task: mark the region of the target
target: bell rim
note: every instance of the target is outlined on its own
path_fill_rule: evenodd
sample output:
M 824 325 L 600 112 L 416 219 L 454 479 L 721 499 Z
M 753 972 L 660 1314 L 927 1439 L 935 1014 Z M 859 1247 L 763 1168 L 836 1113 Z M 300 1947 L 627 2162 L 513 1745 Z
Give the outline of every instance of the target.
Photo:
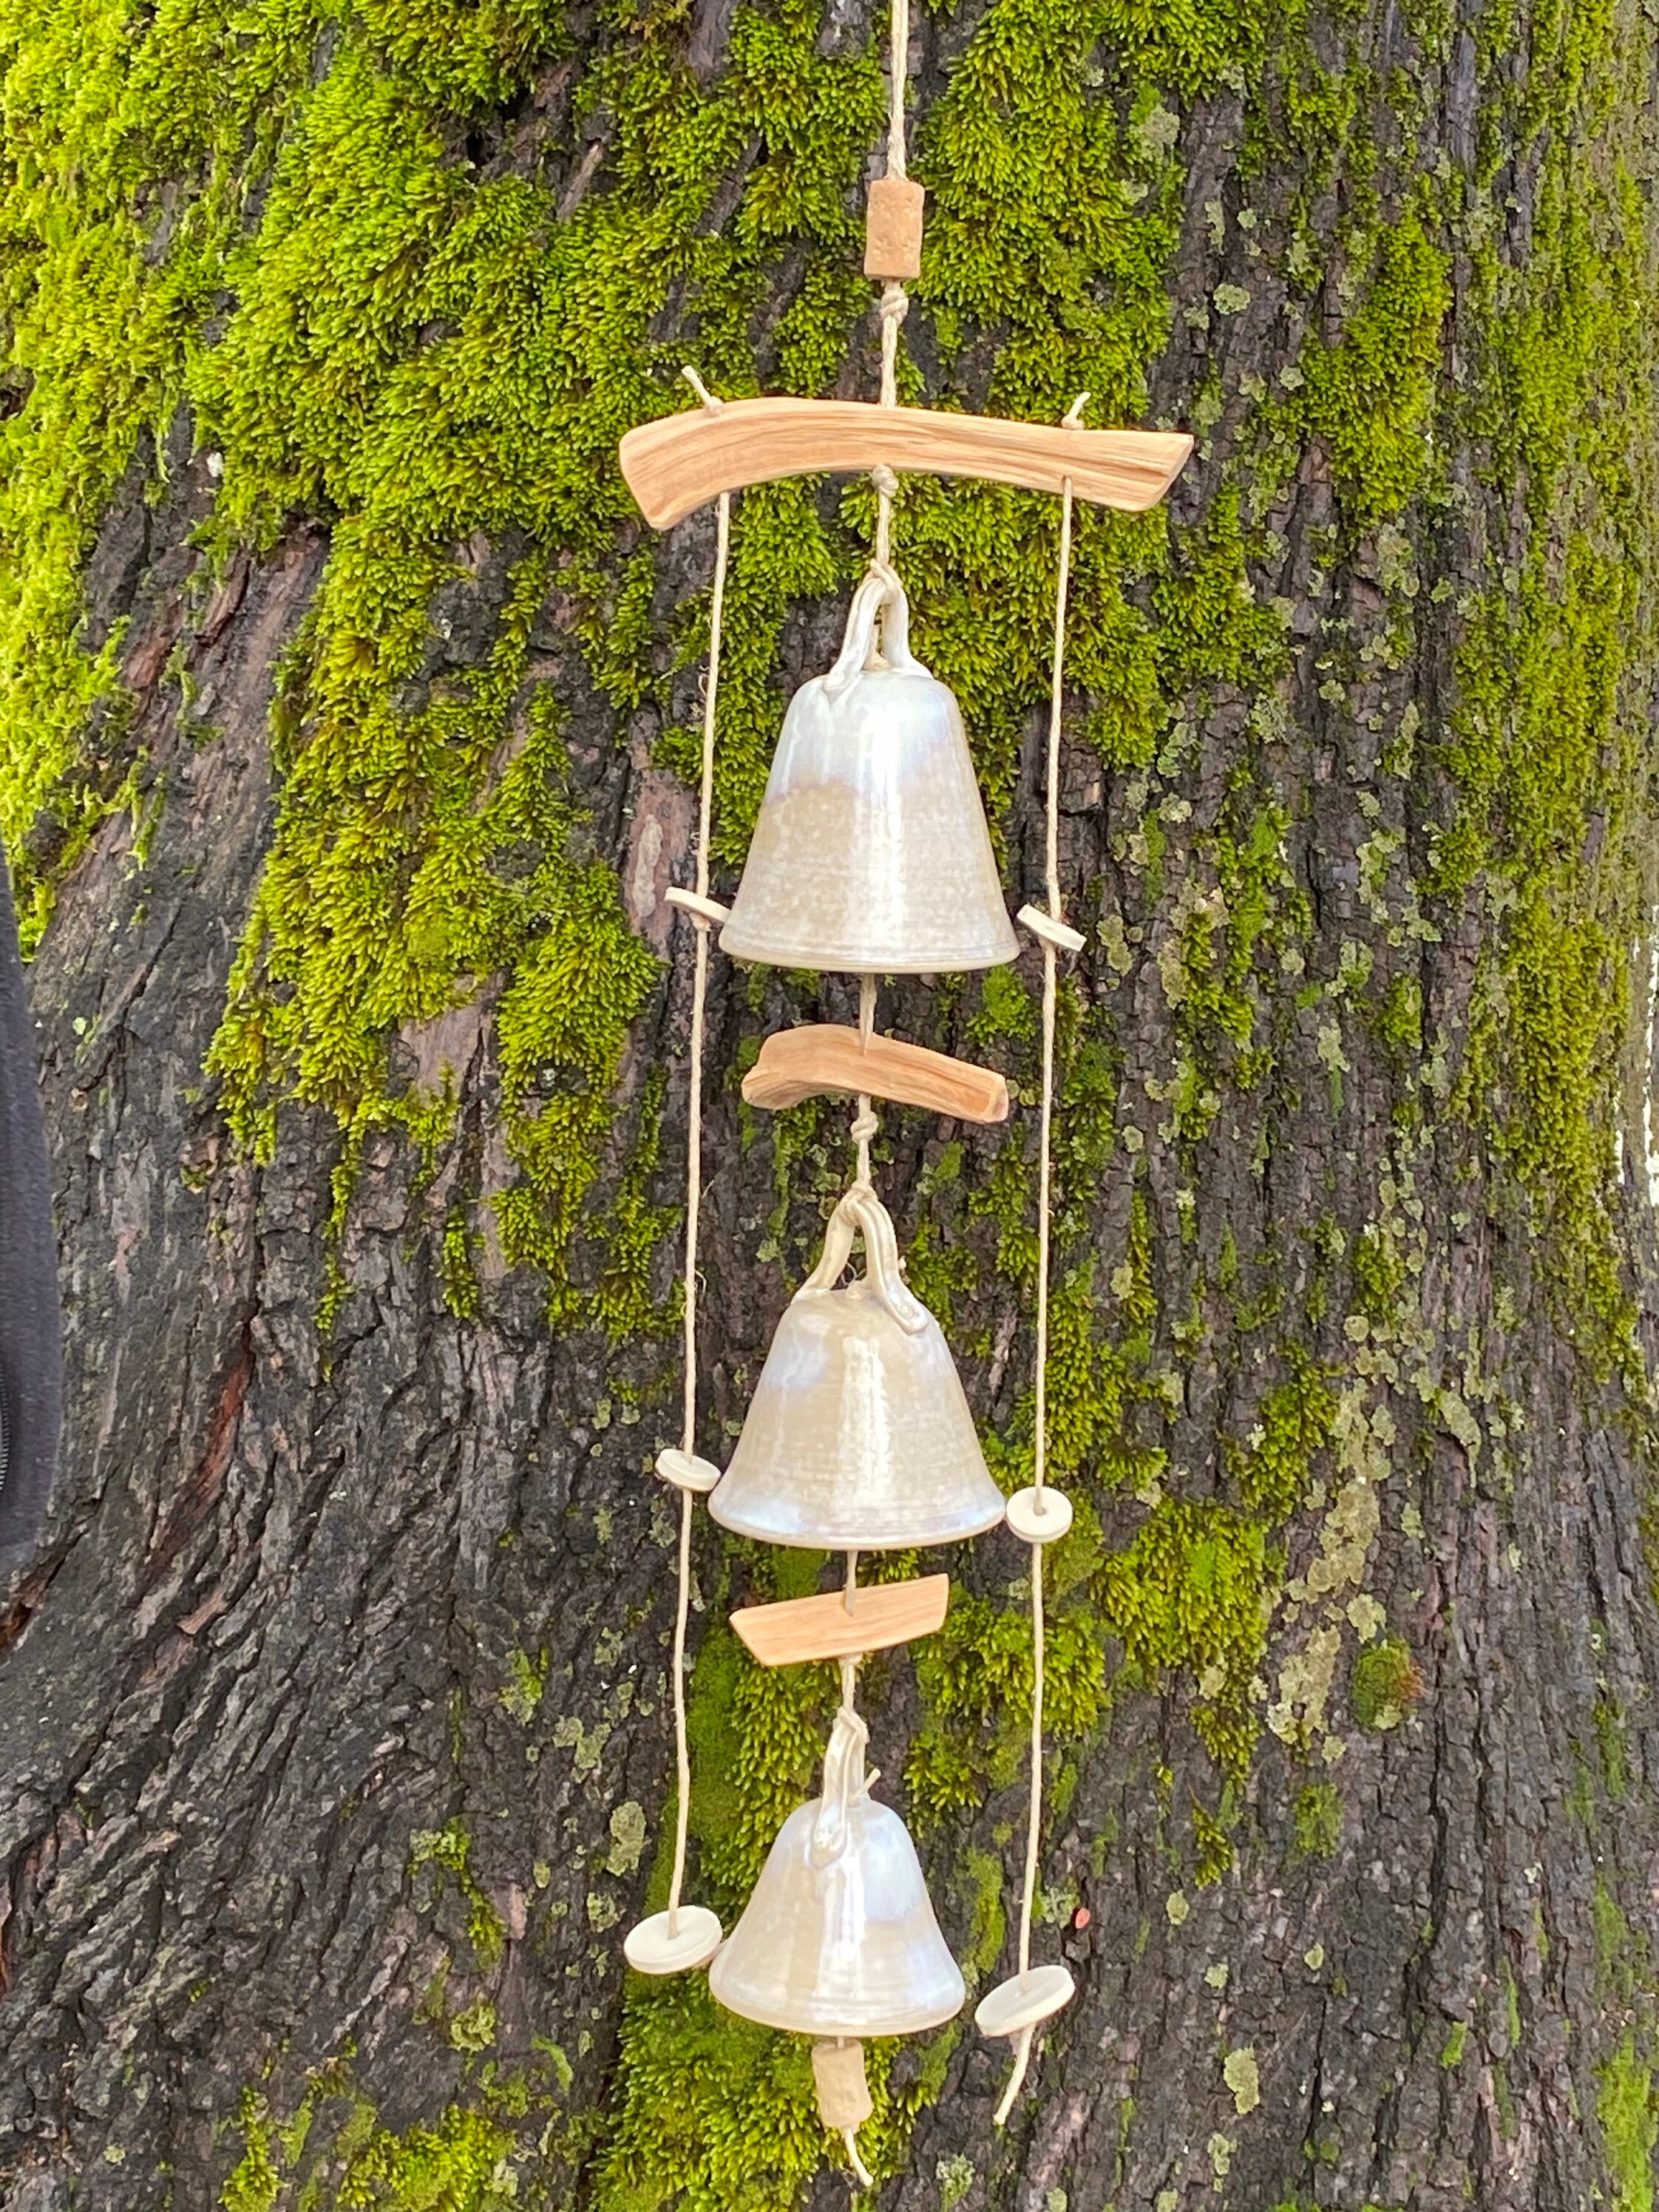
M 942 1547 L 989 1534 L 1004 1522 L 1006 1504 L 999 1493 L 994 1510 L 983 1509 L 971 1519 L 963 1517 L 942 1533 L 917 1533 L 912 1530 L 872 1535 L 841 1528 L 833 1531 L 781 1529 L 752 1517 L 737 1517 L 729 1509 L 722 1512 L 719 1486 L 708 1496 L 708 1510 L 717 1524 L 733 1534 L 780 1547 L 842 1553 L 850 1550 L 877 1552 Z
M 954 951 L 936 955 L 902 951 L 873 957 L 819 945 L 781 949 L 732 941 L 730 925 L 720 935 L 720 951 L 739 964 L 766 966 L 810 972 L 886 975 L 929 975 L 980 972 L 1018 960 L 1020 948 L 1011 926 L 1006 950 L 978 949 L 968 953 Z
M 752 2011 L 732 2004 L 721 1996 L 714 1984 L 720 1960 L 718 1954 L 709 1970 L 709 1985 L 715 2002 L 735 2015 L 775 2030 L 817 2038 L 841 2038 L 858 2040 L 921 2033 L 957 2018 L 967 2002 L 967 1990 L 958 1969 L 959 1996 L 946 2008 L 921 2005 L 904 2014 L 884 2016 L 879 2022 L 861 2024 L 836 2023 L 828 2014 L 807 2021 L 805 2007 L 798 2009 L 795 2018 L 786 2017 L 786 2007 L 762 2006 Z

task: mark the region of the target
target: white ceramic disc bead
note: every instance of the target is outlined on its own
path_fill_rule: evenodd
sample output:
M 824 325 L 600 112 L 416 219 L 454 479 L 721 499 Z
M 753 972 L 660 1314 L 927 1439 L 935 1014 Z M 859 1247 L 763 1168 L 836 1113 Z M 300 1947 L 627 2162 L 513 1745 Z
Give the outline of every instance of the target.
M 1073 1510 L 1068 1498 L 1050 1486 L 1045 1486 L 1040 1499 L 1034 1487 L 1024 1488 L 1006 1501 L 1006 1523 L 1021 1540 L 1030 1544 L 1047 1544 L 1065 1536 L 1073 1524 Z
M 998 1984 L 980 2002 L 975 2014 L 975 2027 L 987 2038 L 1013 2036 L 1059 2012 L 1069 2002 L 1075 1990 L 1073 1978 L 1066 1966 L 1056 1964 L 1030 1969 L 1024 1976 L 1016 1976 Z
M 659 1452 L 656 1463 L 656 1470 L 659 1477 L 674 1487 L 702 1495 L 709 1493 L 721 1479 L 721 1471 L 708 1461 L 670 1447 Z
M 716 1914 L 704 1907 L 682 1905 L 674 1917 L 665 1911 L 653 1914 L 632 1929 L 624 1940 L 623 1949 L 628 1963 L 639 1972 L 663 1977 L 708 1965 L 722 1942 L 722 1929 Z

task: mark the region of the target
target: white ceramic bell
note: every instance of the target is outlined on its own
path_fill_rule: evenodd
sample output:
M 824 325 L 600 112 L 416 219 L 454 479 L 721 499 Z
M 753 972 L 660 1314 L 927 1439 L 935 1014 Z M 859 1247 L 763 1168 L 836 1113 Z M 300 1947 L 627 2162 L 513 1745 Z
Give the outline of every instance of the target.
M 870 1799 L 863 1756 L 868 1730 L 855 1712 L 839 1711 L 826 1757 L 823 1796 L 793 1813 L 781 1828 L 741 1919 L 708 1969 L 711 1993 L 726 2009 L 769 2027 L 817 2037 L 859 2039 L 919 2033 L 952 2018 L 965 2001 L 964 1982 L 939 1929 L 913 1843 L 897 1814 Z
M 795 694 L 785 720 L 740 884 L 720 943 L 733 959 L 819 971 L 907 975 L 981 969 L 1014 958 L 1016 949 L 959 709 L 952 694 L 908 653 L 907 598 L 891 568 L 872 568 L 854 597 L 843 648 L 834 667 Z
M 908 1548 L 966 1540 L 999 1524 L 1005 1501 L 988 1472 L 957 1373 L 938 1322 L 902 1283 L 892 1221 L 868 1185 L 857 1185 L 842 1201 L 830 1224 L 823 1257 L 780 1321 L 732 1461 L 708 1501 L 713 1517 L 729 1530 L 767 1543 L 839 1551 Z M 856 1231 L 863 1235 L 866 1274 L 838 1288 Z

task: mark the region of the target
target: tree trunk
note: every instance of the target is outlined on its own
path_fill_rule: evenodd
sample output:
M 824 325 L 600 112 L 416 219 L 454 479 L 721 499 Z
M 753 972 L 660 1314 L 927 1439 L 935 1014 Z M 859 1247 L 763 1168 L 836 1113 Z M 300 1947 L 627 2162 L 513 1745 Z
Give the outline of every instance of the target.
M 616 475 L 621 431 L 675 404 L 681 362 L 718 388 L 872 393 L 860 184 L 880 143 L 884 22 L 859 3 L 5 6 L 0 776 L 41 1046 L 64 1310 L 64 1436 L 46 1533 L 0 1591 L 0 2171 L 15 2211 L 842 2203 L 848 2176 L 811 2112 L 805 2046 L 715 2011 L 702 1978 L 646 1988 L 624 1977 L 627 1924 L 661 1901 L 690 950 L 661 894 L 689 878 L 708 515 L 647 532 Z M 1201 442 L 1164 517 L 1079 516 L 1066 697 L 1062 874 L 1085 952 L 1066 971 L 1058 1150 L 1054 1472 L 1079 1506 L 1050 1597 L 1051 1776 L 1039 1954 L 1073 1968 L 1075 2000 L 1001 2133 L 1003 2056 L 966 2021 L 887 2051 L 865 2141 L 889 2204 L 1183 2211 L 1613 2205 L 1647 2212 L 1659 2035 L 1659 1636 L 1645 1538 L 1652 1447 L 1654 34 L 1651 12 L 968 0 L 917 18 L 914 171 L 929 187 L 928 263 L 903 334 L 907 397 L 1054 419 L 1086 387 L 1091 420 L 1185 423 Z M 883 995 L 896 1032 L 1004 1068 L 1019 1098 L 1002 1130 L 890 1111 L 876 1146 L 911 1281 L 945 1322 L 995 1468 L 1012 1488 L 1030 1460 L 1037 969 Z M 949 1938 L 980 1990 L 1012 1957 L 1030 1694 L 1021 1553 L 1000 1534 L 949 1560 L 945 1632 L 870 1671 L 880 1790 L 909 1820 Z M 736 1079 L 790 1020 L 848 1017 L 847 980 L 712 972 L 702 1449 L 723 1460 L 790 1291 L 850 1170 L 845 1113 L 750 1114 Z M 923 656 L 963 702 L 1013 904 L 1039 893 L 1054 503 L 908 483 L 896 555 Z M 722 1625 L 743 1598 L 807 1586 L 699 1517 L 690 1892 L 731 1925 L 782 1814 L 811 1790 L 829 1681 L 752 1669 Z M 785 486 L 739 503 L 722 694 L 715 888 L 731 895 L 785 697 L 832 657 L 873 503 L 866 489 Z

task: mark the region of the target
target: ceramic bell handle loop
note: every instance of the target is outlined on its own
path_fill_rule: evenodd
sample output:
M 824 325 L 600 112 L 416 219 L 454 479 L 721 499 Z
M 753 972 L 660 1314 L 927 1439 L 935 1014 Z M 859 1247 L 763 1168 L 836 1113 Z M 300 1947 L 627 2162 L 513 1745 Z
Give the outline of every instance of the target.
M 855 1234 L 861 1234 L 865 1243 L 868 1279 L 892 1318 L 908 1334 L 917 1334 L 928 1324 L 927 1310 L 907 1289 L 900 1272 L 896 1233 L 890 1216 L 870 1186 L 855 1184 L 841 1200 L 830 1219 L 820 1261 L 802 1286 L 802 1292 L 834 1290 L 848 1262 Z
M 842 653 L 822 681 L 824 695 L 834 699 L 873 664 L 876 653 L 876 625 L 881 622 L 881 655 L 890 667 L 908 671 L 915 665 L 908 650 L 907 598 L 896 573 L 884 564 L 872 563 L 853 597 Z
M 874 563 L 872 572 L 882 576 L 888 586 L 880 610 L 881 653 L 890 668 L 907 672 L 916 666 L 909 650 L 908 598 L 897 573 L 886 564 Z
M 866 1722 L 848 1706 L 842 1706 L 837 1712 L 825 1759 L 823 1784 L 817 1818 L 813 1826 L 809 1856 L 815 1867 L 823 1868 L 840 1856 L 849 1841 L 849 1808 L 866 1790 L 864 1755 L 869 1732 Z
M 857 1218 L 849 1204 L 850 1193 L 839 1202 L 829 1222 L 821 1260 L 802 1285 L 801 1293 L 834 1290 L 848 1262 L 858 1227 Z
M 908 1289 L 901 1273 L 896 1232 L 890 1217 L 873 1191 L 854 1190 L 843 1202 L 853 1209 L 864 1237 L 867 1277 L 892 1317 L 908 1334 L 915 1334 L 926 1328 L 929 1317 L 926 1309 Z

